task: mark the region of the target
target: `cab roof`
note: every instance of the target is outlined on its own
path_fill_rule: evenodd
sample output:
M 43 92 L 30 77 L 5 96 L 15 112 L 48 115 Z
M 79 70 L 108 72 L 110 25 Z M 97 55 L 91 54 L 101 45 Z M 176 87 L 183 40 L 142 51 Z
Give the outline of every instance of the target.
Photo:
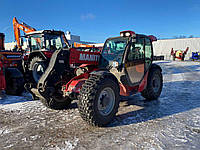
M 38 31 L 34 31 L 26 34 L 26 36 L 37 34 L 62 34 L 63 32 L 63 31 L 49 30 L 40 30 Z

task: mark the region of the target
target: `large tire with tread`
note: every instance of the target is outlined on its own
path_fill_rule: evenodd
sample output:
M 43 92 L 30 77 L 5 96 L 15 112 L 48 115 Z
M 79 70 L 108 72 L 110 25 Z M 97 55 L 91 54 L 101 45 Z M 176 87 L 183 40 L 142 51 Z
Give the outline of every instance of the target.
M 65 100 L 61 101 L 57 101 L 57 100 L 53 98 L 47 99 L 49 100 L 40 98 L 40 100 L 43 104 L 44 105 L 49 108 L 57 110 L 60 110 L 68 108 L 72 101 L 70 98 L 66 98 Z
M 119 95 L 119 87 L 117 83 L 111 78 L 103 76 L 101 76 L 91 75 L 88 80 L 84 83 L 80 91 L 80 93 L 78 97 L 79 102 L 78 103 L 78 107 L 81 117 L 89 124 L 93 126 L 104 126 L 111 122 L 115 116 L 118 111 L 119 103 L 120 102 Z
M 30 62 L 30 65 L 29 70 L 31 71 L 30 74 L 32 80 L 33 78 L 33 82 L 37 83 L 42 75 L 46 69 L 47 68 L 45 64 L 43 59 L 41 57 L 35 56 L 37 57 L 33 57 Z
M 150 70 L 147 81 L 147 85 L 146 89 L 144 89 L 141 93 L 142 96 L 148 100 L 151 100 L 158 99 L 158 98 L 160 95 L 162 90 L 163 84 L 163 79 L 161 70 L 158 68 L 154 68 L 150 69 Z

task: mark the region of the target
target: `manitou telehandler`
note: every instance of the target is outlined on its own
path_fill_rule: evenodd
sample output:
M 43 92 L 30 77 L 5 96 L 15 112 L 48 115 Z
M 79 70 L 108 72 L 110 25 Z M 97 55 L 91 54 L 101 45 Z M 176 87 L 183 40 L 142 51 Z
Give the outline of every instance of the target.
M 136 34 L 132 31 L 121 31 L 119 37 L 110 38 L 106 40 L 103 49 L 101 53 L 97 51 L 87 51 L 71 48 L 65 48 L 55 51 L 52 56 L 48 67 L 44 74 L 40 78 L 36 87 L 32 87 L 31 85 L 27 86 L 35 99 L 40 99 L 45 106 L 55 109 L 65 108 L 70 104 L 72 100 L 77 99 L 79 100 L 78 107 L 81 116 L 88 124 L 96 126 L 104 126 L 112 121 L 118 110 L 120 99 L 120 95 L 124 96 L 128 96 L 141 91 L 142 96 L 149 100 L 156 99 L 160 96 L 163 84 L 162 73 L 162 69 L 157 65 L 152 63 L 153 59 L 153 51 L 152 42 L 157 39 L 153 36 L 147 36 L 139 34 Z

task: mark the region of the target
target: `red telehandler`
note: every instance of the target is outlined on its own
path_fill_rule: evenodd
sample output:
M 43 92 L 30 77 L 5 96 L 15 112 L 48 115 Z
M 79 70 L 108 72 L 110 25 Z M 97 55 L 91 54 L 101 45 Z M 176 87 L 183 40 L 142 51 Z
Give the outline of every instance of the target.
M 138 92 L 141 92 L 142 96 L 149 100 L 156 99 L 160 96 L 163 84 L 162 69 L 157 64 L 153 64 L 153 51 L 152 42 L 157 39 L 153 36 L 147 36 L 136 33 L 132 31 L 121 31 L 119 37 L 110 38 L 105 41 L 103 49 L 101 53 L 97 51 L 84 51 L 83 49 L 65 48 L 55 51 L 52 56 L 46 71 L 43 73 L 36 86 L 29 85 L 29 90 L 35 99 L 40 99 L 43 104 L 49 108 L 58 109 L 66 108 L 70 104 L 72 100 L 77 99 L 79 100 L 78 104 L 78 108 L 81 116 L 88 124 L 96 126 L 104 126 L 112 121 L 118 110 L 120 99 L 120 95 L 125 96 L 133 95 Z

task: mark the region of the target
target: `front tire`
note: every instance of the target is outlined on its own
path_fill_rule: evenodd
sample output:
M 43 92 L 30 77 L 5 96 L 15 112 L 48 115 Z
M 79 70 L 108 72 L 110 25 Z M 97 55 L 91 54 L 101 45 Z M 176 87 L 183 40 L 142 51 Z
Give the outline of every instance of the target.
M 90 76 L 88 80 L 84 83 L 81 89 L 80 94 L 78 97 L 79 101 L 78 106 L 81 117 L 89 124 L 95 126 L 104 126 L 111 122 L 115 116 L 118 110 L 120 100 L 119 97 L 119 88 L 116 82 L 112 80 L 112 79 L 108 77 L 106 78 L 102 76 Z
M 141 93 L 142 96 L 148 100 L 151 100 L 158 99 L 158 98 L 160 95 L 162 90 L 163 84 L 163 79 L 162 75 L 161 70 L 157 68 L 154 68 L 150 70 L 147 81 L 147 85 L 146 89 L 144 89 Z

